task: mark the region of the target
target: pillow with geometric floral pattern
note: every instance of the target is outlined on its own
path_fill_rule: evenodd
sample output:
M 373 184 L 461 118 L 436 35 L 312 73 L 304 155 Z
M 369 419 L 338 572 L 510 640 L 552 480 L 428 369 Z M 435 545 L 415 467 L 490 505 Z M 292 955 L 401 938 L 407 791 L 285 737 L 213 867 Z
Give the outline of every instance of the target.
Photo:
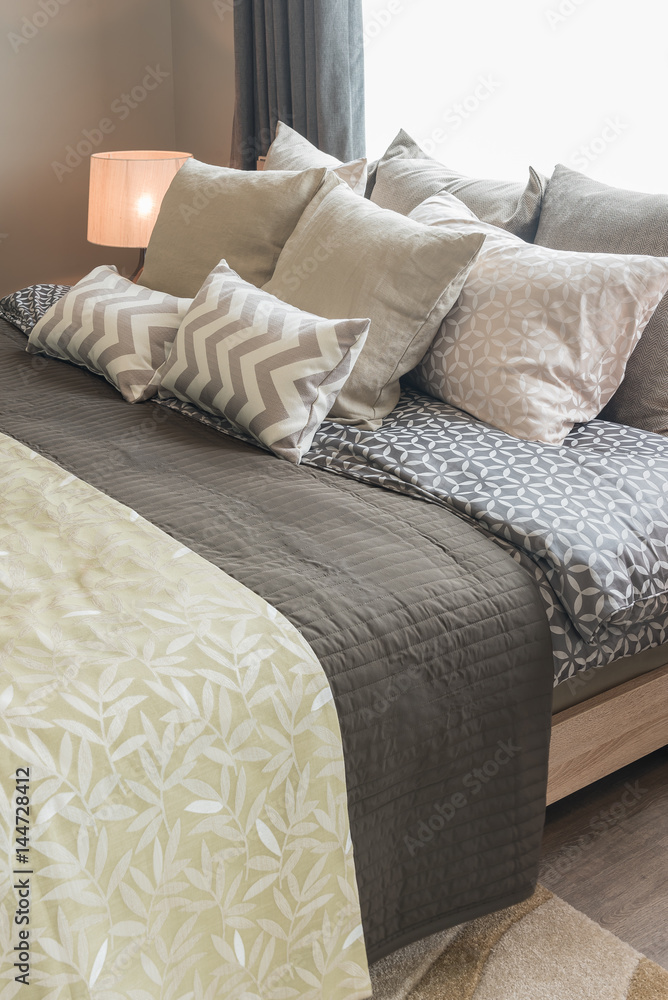
M 13 325 L 28 336 L 38 321 L 51 307 L 57 301 L 70 290 L 70 286 L 55 284 L 35 284 L 11 293 L 0 299 L 0 318 L 4 319 Z
M 576 423 L 586 423 L 597 416 L 620 385 L 629 358 L 644 329 L 668 288 L 668 257 L 563 251 L 527 243 L 511 234 L 477 219 L 453 194 L 441 193 L 422 202 L 408 218 L 453 234 L 484 233 L 487 238 L 468 275 L 458 301 L 442 323 L 426 355 L 411 375 L 420 389 L 520 439 L 560 445 Z

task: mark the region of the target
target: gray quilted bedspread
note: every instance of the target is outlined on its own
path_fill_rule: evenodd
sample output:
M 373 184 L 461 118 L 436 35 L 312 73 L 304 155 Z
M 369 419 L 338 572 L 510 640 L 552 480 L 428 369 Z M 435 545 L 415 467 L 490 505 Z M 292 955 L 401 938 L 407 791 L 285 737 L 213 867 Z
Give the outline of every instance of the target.
M 304 464 L 443 506 L 489 536 L 532 575 L 543 602 L 552 637 L 555 685 L 582 670 L 596 668 L 668 641 L 668 438 L 597 419 L 574 430 L 561 448 L 517 440 L 442 402 L 408 389 L 380 429 L 370 432 L 328 421 L 319 429 Z M 238 440 L 253 440 L 223 418 L 211 416 L 186 403 L 171 398 L 160 403 Z
M 129 506 L 261 595 L 303 632 L 328 674 L 340 720 L 347 770 L 349 810 L 367 947 L 371 961 L 407 942 L 529 896 L 536 875 L 544 813 L 552 678 L 551 643 L 543 606 L 533 579 L 510 555 L 449 510 L 312 467 L 296 467 L 167 408 L 150 404 L 131 406 L 107 383 L 77 367 L 25 353 L 25 337 L 0 321 L 0 429 Z

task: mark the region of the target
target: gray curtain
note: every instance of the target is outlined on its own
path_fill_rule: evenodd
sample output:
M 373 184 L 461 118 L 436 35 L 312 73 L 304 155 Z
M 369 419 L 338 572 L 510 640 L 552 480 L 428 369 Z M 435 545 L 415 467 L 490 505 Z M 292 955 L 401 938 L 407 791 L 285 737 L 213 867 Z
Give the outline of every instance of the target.
M 322 150 L 345 161 L 361 157 L 365 152 L 363 31 L 362 0 L 235 0 L 234 23 L 236 74 L 236 100 L 231 165 L 238 168 L 255 169 L 257 157 L 265 154 L 273 139 L 278 119 L 285 122 Z

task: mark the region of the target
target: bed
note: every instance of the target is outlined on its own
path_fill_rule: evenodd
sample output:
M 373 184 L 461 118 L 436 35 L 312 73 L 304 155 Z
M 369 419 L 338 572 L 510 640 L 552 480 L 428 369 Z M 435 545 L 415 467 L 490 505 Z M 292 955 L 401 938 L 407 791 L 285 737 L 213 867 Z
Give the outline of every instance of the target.
M 553 741 L 548 784 L 548 752 L 552 695 L 568 685 L 569 678 L 555 689 L 553 650 L 540 588 L 509 553 L 445 506 L 403 494 L 412 491 L 396 481 L 384 491 L 356 476 L 333 474 L 315 448 L 312 464 L 293 467 L 221 430 L 214 420 L 177 404 L 130 407 L 101 379 L 76 367 L 26 355 L 24 335 L 4 323 L 0 343 L 0 430 L 131 508 L 267 600 L 298 628 L 325 668 L 339 714 L 346 764 L 348 803 L 367 953 L 371 961 L 416 938 L 524 897 L 531 891 L 539 853 L 544 805 L 665 742 L 665 671 L 661 645 L 626 659 L 625 668 L 650 670 L 635 679 L 626 674 L 618 687 L 560 711 L 552 719 Z M 478 798 L 469 797 L 469 808 L 447 810 L 447 840 L 437 837 L 442 818 L 434 809 L 454 801 L 486 765 Z M 585 696 L 589 677 L 604 677 L 604 669 L 583 674 Z M 417 396 L 408 389 L 403 405 L 414 405 Z M 339 435 L 360 435 L 336 425 Z M 569 682 L 580 693 L 577 674 Z
M 183 169 L 184 188 L 166 196 L 145 287 L 133 285 L 109 268 L 96 269 L 68 298 L 65 288 L 34 288 L 30 310 L 50 316 L 27 346 L 19 311 L 0 322 L 0 432 L 7 517 L 5 590 L 56 619 L 49 634 L 35 626 L 20 599 L 20 645 L 11 611 L 4 649 L 3 744 L 34 759 L 50 797 L 38 817 L 36 843 L 42 877 L 55 880 L 39 914 L 52 933 L 33 955 L 40 988 L 47 989 L 57 965 L 59 991 L 83 980 L 124 998 L 139 976 L 144 1000 L 161 991 L 206 995 L 196 964 L 205 955 L 208 992 L 224 985 L 231 996 L 361 998 L 369 995 L 367 963 L 426 935 L 527 898 L 535 885 L 546 805 L 667 742 L 668 736 L 667 550 L 668 438 L 595 417 L 599 397 L 584 385 L 587 419 L 570 419 L 556 444 L 523 439 L 424 390 L 424 350 L 438 351 L 438 335 L 468 292 L 461 286 L 482 248 L 481 221 L 457 201 L 454 237 L 408 220 L 411 203 L 383 211 L 342 190 L 344 180 L 319 167 L 267 178 L 268 207 L 292 214 L 276 223 L 276 248 L 258 234 L 245 243 L 236 192 L 263 185 L 234 171 L 193 163 Z M 218 329 L 221 316 L 281 351 L 268 326 L 298 322 L 299 338 L 316 344 L 315 371 L 321 377 L 327 337 L 335 333 L 337 365 L 305 409 L 309 425 L 273 438 L 210 405 L 216 354 L 187 330 Z M 352 287 L 360 249 L 370 235 L 374 295 L 386 267 L 396 268 L 384 300 L 368 302 L 385 340 L 365 369 L 357 363 L 371 320 L 335 321 L 341 279 L 326 276 L 332 258 L 343 259 Z M 666 289 L 666 263 L 639 256 L 628 289 L 626 260 L 614 259 L 636 337 Z M 169 314 L 170 329 L 141 361 L 132 337 L 131 365 L 115 324 L 118 304 L 129 319 Z M 97 342 L 78 321 L 89 285 L 114 299 Z M 85 608 L 65 597 L 89 556 L 105 585 Z M 47 660 L 54 678 L 46 716 L 30 716 L 29 678 Z M 109 879 L 104 907 L 91 918 L 74 910 L 91 864 L 96 888 Z M 221 218 L 239 232 L 239 275 L 217 252 Z M 609 267 L 599 260 L 595 310 L 613 340 L 616 314 L 605 309 Z M 200 189 L 211 192 L 202 235 L 179 216 Z M 285 383 L 284 423 L 296 417 L 307 380 L 300 367 L 296 382 Z M 40 604 L 40 586 L 24 568 L 30 560 L 64 584 Z M 81 647 L 69 637 L 99 612 L 110 628 Z M 79 353 L 93 342 L 111 345 L 103 366 Z M 588 260 L 579 261 L 583 302 L 595 285 Z M 229 399 L 251 399 L 239 365 L 226 376 L 240 379 Z M 358 245 L 331 222 L 348 212 Z M 76 758 L 81 788 L 60 789 Z M 187 248 L 185 269 L 174 252 L 176 224 Z M 48 513 L 48 546 L 30 534 Z M 534 216 L 540 209 L 540 178 L 530 180 Z M 191 379 L 207 390 L 202 397 L 180 391 Z M 146 712 L 124 740 L 127 714 Z M 77 511 L 84 511 L 91 537 L 80 538 Z M 221 732 L 205 735 L 217 703 Z M 435 198 L 436 226 L 452 203 Z M 15 740 L 17 712 L 31 742 Z M 409 278 L 403 240 L 415 241 Z M 483 224 L 492 253 L 499 227 Z M 47 744 L 54 726 L 61 737 L 58 755 Z M 8 949 L 11 919 L 5 903 L 3 941 Z M 397 239 L 374 227 L 379 211 Z M 412 331 L 410 352 L 399 341 L 405 326 Z M 319 311 L 307 297 L 335 298 Z M 123 717 L 106 737 L 106 715 Z M 62 648 L 79 666 L 68 676 Z M 120 787 L 149 804 L 119 799 Z M 102 726 L 97 736 L 81 713 Z M 114 657 L 126 671 L 117 682 Z
M 548 631 L 539 599 L 526 575 L 500 550 L 451 517 L 393 494 L 346 481 L 323 471 L 291 466 L 161 406 L 128 407 L 102 379 L 68 365 L 48 362 L 34 367 L 22 335 L 4 325 L 2 340 L 0 430 L 125 504 L 265 598 L 302 632 L 327 672 L 340 716 L 346 759 L 350 813 L 368 952 L 372 959 L 442 925 L 438 880 L 451 923 L 487 910 L 491 900 L 514 901 L 530 892 L 539 853 L 546 779 L 552 671 Z M 437 838 L 411 851 L 404 838 L 413 837 L 438 804 L 461 792 L 464 777 L 493 757 L 506 741 L 524 750 L 509 757 L 488 795 L 453 816 L 447 844 Z M 396 574 L 408 551 L 415 550 L 416 566 L 406 578 Z M 453 774 L 443 773 L 443 759 L 457 761 Z M 35 404 L 48 393 L 48 412 Z M 453 673 L 440 665 L 457 661 Z

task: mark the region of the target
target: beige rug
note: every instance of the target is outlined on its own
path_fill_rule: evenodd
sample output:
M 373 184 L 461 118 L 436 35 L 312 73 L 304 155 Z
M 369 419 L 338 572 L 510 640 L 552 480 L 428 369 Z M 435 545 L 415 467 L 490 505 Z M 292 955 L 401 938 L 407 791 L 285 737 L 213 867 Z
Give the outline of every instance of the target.
M 668 973 L 581 913 L 540 886 L 533 897 L 526 902 L 436 935 L 396 952 L 372 966 L 373 1000 L 668 1000 Z

